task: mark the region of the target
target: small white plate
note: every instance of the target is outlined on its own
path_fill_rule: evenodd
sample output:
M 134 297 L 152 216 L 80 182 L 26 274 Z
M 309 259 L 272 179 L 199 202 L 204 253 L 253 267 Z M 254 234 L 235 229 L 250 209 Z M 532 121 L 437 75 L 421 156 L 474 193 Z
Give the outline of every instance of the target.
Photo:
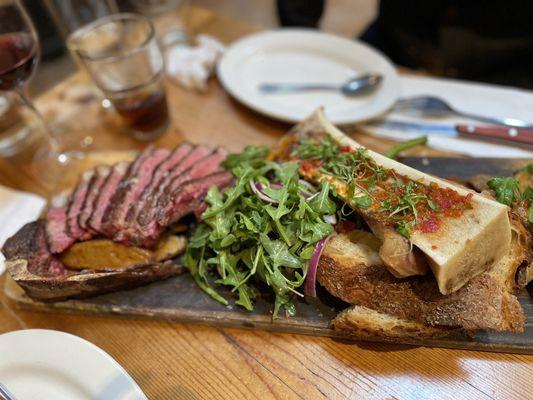
M 400 88 L 398 75 L 392 64 L 382 55 L 371 47 L 355 40 L 351 40 L 313 30 L 301 29 L 285 29 L 247 36 L 231 45 L 219 62 L 217 70 L 218 77 L 225 89 L 235 98 L 252 109 L 273 118 L 293 123 L 301 121 L 320 106 L 324 106 L 326 115 L 333 123 L 342 124 L 359 122 L 376 117 L 386 112 L 398 99 Z M 262 94 L 257 87 L 262 83 L 330 83 L 341 84 L 350 78 L 369 72 L 382 74 L 384 79 L 378 89 L 367 95 L 352 97 L 346 97 L 339 92 L 311 91 L 303 93 L 279 94 Z
M 62 332 L 50 330 L 31 329 L 12 332 L 0 335 L 0 382 L 19 400 L 37 399 L 72 400 L 109 400 L 145 400 L 146 397 L 136 383 L 114 359 L 101 349 L 82 338 Z

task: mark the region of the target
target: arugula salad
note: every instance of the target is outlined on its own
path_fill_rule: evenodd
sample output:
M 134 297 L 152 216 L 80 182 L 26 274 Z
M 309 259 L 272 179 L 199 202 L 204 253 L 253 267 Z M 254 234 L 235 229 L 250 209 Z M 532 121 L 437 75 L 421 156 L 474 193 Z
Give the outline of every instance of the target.
M 235 303 L 252 311 L 254 299 L 259 295 L 258 285 L 265 285 L 271 289 L 275 298 L 273 312 L 275 318 L 283 308 L 289 317 L 295 314 L 294 296 L 305 296 L 301 288 L 309 275 L 305 288 L 307 294 L 314 295 L 316 266 L 325 242 L 334 232 L 334 225 L 341 208 L 338 202 L 332 197 L 329 182 L 323 182 L 319 188 L 300 178 L 296 162 L 277 163 L 266 159 L 269 149 L 265 146 L 245 148 L 244 153 L 229 155 L 223 166 L 232 172 L 235 178 L 234 186 L 222 193 L 215 187 L 210 188 L 205 200 L 208 206 L 202 215 L 200 224 L 195 228 L 183 260 L 198 285 L 213 298 L 226 305 L 229 301 L 215 289 L 214 285 L 227 286 L 237 299 Z

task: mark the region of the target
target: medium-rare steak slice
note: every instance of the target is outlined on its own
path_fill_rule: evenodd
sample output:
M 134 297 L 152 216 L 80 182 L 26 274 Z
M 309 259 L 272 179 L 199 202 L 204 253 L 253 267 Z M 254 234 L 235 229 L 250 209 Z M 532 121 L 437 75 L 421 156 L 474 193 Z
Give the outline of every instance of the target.
M 207 176 L 219 170 L 221 162 L 226 158 L 227 154 L 225 150 L 219 148 L 174 179 L 165 188 L 163 195 L 158 200 L 157 206 L 156 208 L 158 213 L 166 215 L 172 215 L 174 205 L 175 207 L 174 199 L 176 192 L 180 190 L 180 186 L 186 182 Z
M 143 190 L 149 183 L 152 177 L 153 172 L 159 164 L 162 161 L 169 155 L 169 151 L 165 149 L 150 149 L 142 152 L 129 168 L 128 172 L 117 188 L 104 215 L 102 227 L 105 235 L 118 241 L 122 240 L 121 232 L 124 228 L 126 215 L 130 206 L 137 202 Z
M 83 206 L 88 190 L 89 184 L 95 174 L 95 170 L 90 170 L 83 173 L 81 178 L 78 184 L 70 196 L 69 206 L 67 212 L 67 231 L 70 237 L 76 240 L 88 240 L 92 235 L 90 232 L 84 229 L 79 225 L 78 218 Z
M 96 232 L 102 233 L 102 219 L 114 193 L 119 183 L 125 174 L 130 163 L 125 161 L 121 161 L 113 166 L 110 173 L 106 179 L 96 199 L 95 198 L 93 213 L 88 222 L 89 227 Z
M 220 171 L 204 177 L 186 182 L 172 195 L 172 205 L 170 212 L 162 209 L 158 210 L 157 221 L 158 225 L 163 228 L 177 221 L 187 214 L 193 213 L 196 209 L 201 207 L 206 194 L 210 187 L 215 185 L 222 189 L 226 188 L 232 183 L 233 179 L 232 175 L 227 171 Z
M 145 203 L 137 218 L 136 224 L 132 224 L 129 237 L 131 242 L 140 245 L 145 242 L 145 237 L 148 236 L 152 237 L 160 232 L 157 228 L 156 218 L 157 210 L 157 202 L 160 196 L 162 196 L 166 187 L 171 183 L 174 178 L 180 175 L 185 171 L 212 152 L 209 148 L 202 146 L 198 146 L 180 163 L 166 176 L 159 186 L 157 191 L 150 196 Z
M 137 218 L 137 222 L 143 227 L 152 221 L 154 221 L 154 216 L 156 212 L 157 202 L 159 198 L 164 192 L 165 188 L 171 183 L 174 178 L 180 175 L 185 171 L 208 155 L 211 151 L 210 149 L 204 146 L 198 146 L 191 151 L 183 160 L 182 162 L 175 166 L 171 172 L 166 176 L 159 186 L 157 191 L 153 193 L 144 205 Z
M 151 144 L 142 151 L 138 153 L 134 160 L 130 163 L 128 163 L 126 171 L 122 176 L 121 180 L 117 184 L 112 193 L 101 218 L 101 222 L 99 232 L 111 237 L 113 232 L 108 232 L 108 229 L 112 228 L 110 225 L 111 216 L 114 212 L 115 205 L 120 205 L 122 197 L 125 196 L 129 183 L 136 177 L 139 167 L 144 161 L 147 158 L 152 154 L 155 149 Z
M 76 240 L 69 235 L 67 231 L 67 220 L 68 200 L 68 196 L 64 195 L 61 199 L 60 203 L 55 205 L 49 209 L 45 217 L 46 221 L 46 241 L 51 252 L 55 254 L 64 251 L 73 244 Z
M 94 175 L 89 184 L 86 197 L 80 213 L 78 217 L 78 223 L 81 228 L 92 233 L 93 234 L 97 233 L 89 227 L 88 222 L 93 212 L 96 198 L 97 198 L 100 191 L 111 171 L 111 167 L 103 165 L 97 167 Z
M 168 157 L 159 164 L 153 174 L 152 179 L 141 195 L 138 202 L 131 205 L 126 216 L 127 227 L 123 233 L 126 236 L 131 236 L 135 231 L 137 225 L 136 221 L 139 214 L 145 204 L 150 201 L 153 196 L 155 196 L 160 189 L 164 180 L 172 171 L 180 163 L 193 151 L 194 146 L 190 143 L 184 142 L 179 145 L 170 153 Z
M 11 276 L 25 291 L 30 297 L 43 301 L 60 301 L 72 298 L 83 298 L 127 288 L 134 287 L 183 273 L 183 268 L 174 260 L 138 265 L 123 269 L 103 270 L 84 270 L 78 271 L 66 270 L 61 262 L 48 251 L 45 239 L 45 222 L 41 220 L 30 223 L 21 228 L 14 236 L 7 240 L 2 250 L 6 258 L 6 269 Z

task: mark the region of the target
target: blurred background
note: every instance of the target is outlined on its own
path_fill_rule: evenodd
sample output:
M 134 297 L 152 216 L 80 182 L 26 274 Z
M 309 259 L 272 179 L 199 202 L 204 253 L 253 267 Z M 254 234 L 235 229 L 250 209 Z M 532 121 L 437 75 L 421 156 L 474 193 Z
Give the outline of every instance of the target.
M 218 13 L 263 28 L 274 28 L 280 26 L 301 26 L 314 27 L 350 38 L 361 38 L 386 54 L 395 64 L 434 75 L 494 83 L 533 89 L 533 2 L 526 0 L 511 0 L 504 2 L 489 1 L 480 6 L 479 2 L 394 0 L 192 0 L 188 4 L 214 10 Z M 24 0 L 38 28 L 43 47 L 43 63 L 37 72 L 38 78 L 32 80 L 32 90 L 36 94 L 46 89 L 60 78 L 74 71 L 74 65 L 64 49 L 64 44 L 44 5 L 45 0 Z M 116 0 L 120 11 L 132 10 L 132 0 Z
M 45 90 L 67 74 L 74 72 L 75 67 L 64 46 L 64 42 L 48 13 L 43 0 L 23 0 L 37 26 L 42 43 L 43 55 L 42 63 L 36 73 L 37 77 L 31 81 L 32 91 L 37 94 Z M 318 22 L 318 26 L 323 30 L 348 37 L 358 37 L 377 15 L 377 0 L 329 0 Z M 229 17 L 244 21 L 262 28 L 274 28 L 280 26 L 280 20 L 278 16 L 278 6 L 276 0 L 191 0 L 189 4 L 210 9 Z M 130 0 L 116 0 L 121 11 L 129 11 L 134 8 Z M 296 5 L 301 8 L 301 3 Z

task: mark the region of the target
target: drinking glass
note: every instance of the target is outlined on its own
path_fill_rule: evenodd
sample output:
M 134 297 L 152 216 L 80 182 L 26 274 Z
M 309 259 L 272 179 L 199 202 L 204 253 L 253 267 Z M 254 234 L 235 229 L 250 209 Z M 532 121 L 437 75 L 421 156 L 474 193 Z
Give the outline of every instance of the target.
M 59 164 L 66 164 L 69 160 L 69 155 L 60 151 L 60 145 L 45 122 L 42 116 L 34 106 L 27 93 L 27 83 L 35 71 L 39 57 L 39 42 L 35 28 L 20 0 L 0 0 L 0 92 L 5 91 L 15 93 L 19 98 L 24 110 L 24 114 L 31 114 L 31 118 L 38 123 L 46 138 L 46 146 L 36 153 L 36 157 L 41 165 L 42 161 L 54 168 Z M 35 169 L 40 172 L 42 166 Z
M 167 104 L 163 78 L 163 58 L 155 37 L 154 28 L 150 20 L 142 15 L 123 13 L 101 18 L 75 32 L 71 40 L 78 57 L 94 81 L 132 132 L 134 137 L 140 140 L 151 140 L 165 132 L 169 123 Z

